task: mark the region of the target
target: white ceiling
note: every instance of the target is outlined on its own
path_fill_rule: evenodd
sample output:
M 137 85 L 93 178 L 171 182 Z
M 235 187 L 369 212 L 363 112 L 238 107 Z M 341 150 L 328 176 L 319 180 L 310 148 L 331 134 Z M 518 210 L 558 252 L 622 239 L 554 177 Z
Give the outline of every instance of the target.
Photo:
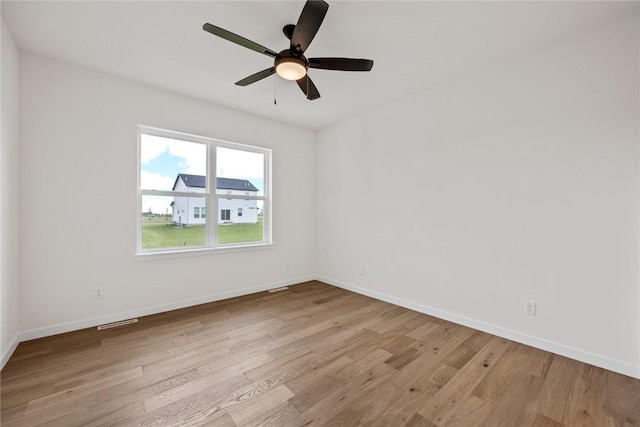
M 305 2 L 183 1 L 49 1 L 39 2 L 2 0 L 2 15 L 20 50 L 58 59 L 216 104 L 308 129 L 316 130 L 393 101 L 509 56 L 638 9 L 638 2 L 469 2 L 329 1 L 330 7 L 322 26 L 306 53 L 307 57 L 337 56 L 374 59 L 375 63 L 371 73 L 352 73 L 311 69 L 310 74 L 323 97 L 314 101 L 306 100 L 296 84 L 274 76 L 247 87 L 234 86 L 235 81 L 273 65 L 270 58 L 202 31 L 202 24 L 208 22 L 234 32 L 276 51 L 288 48 L 288 43 L 281 31 L 283 25 L 296 22 Z M 276 85 L 278 104 L 272 104 Z

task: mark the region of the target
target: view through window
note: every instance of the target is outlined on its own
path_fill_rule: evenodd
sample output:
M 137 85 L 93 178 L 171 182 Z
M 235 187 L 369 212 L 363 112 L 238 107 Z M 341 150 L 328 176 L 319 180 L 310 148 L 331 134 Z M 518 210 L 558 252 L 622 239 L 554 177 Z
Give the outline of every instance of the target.
M 152 128 L 139 127 L 139 181 L 138 198 L 139 202 L 138 253 L 155 252 L 218 247 L 241 246 L 270 243 L 269 192 L 268 182 L 271 157 L 270 150 Z

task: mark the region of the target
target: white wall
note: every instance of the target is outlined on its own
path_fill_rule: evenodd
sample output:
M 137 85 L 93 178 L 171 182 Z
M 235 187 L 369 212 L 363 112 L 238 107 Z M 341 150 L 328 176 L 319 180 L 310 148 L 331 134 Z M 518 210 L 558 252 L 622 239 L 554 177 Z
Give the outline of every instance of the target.
M 447 82 L 415 96 L 326 129 L 317 136 L 317 261 L 321 279 L 622 372 L 640 377 L 640 339 L 638 223 L 639 217 L 639 57 L 638 16 L 632 16 L 555 42 Z M 522 313 L 525 298 L 538 301 L 538 315 L 534 317 Z
M 19 97 L 18 93 L 19 73 L 19 57 L 17 48 L 10 33 L 2 19 L 1 28 L 1 69 L 0 108 L 1 112 L 0 161 L 0 317 L 0 367 L 2 367 L 15 348 L 19 327 L 18 309 L 19 305 L 19 234 L 18 230 L 19 214 L 19 180 L 18 176 L 19 150 Z
M 21 167 L 20 172 L 21 207 L 21 296 L 20 319 L 25 338 L 143 313 L 305 280 L 315 274 L 314 219 L 314 133 L 204 103 L 81 68 L 29 54 L 20 54 Z M 267 250 L 148 261 L 134 261 L 136 242 L 136 131 L 140 124 L 273 149 L 273 228 L 275 247 Z M 93 298 L 94 287 L 104 287 L 104 298 L 98 301 Z M 74 208 L 75 201 L 83 199 L 83 205 Z

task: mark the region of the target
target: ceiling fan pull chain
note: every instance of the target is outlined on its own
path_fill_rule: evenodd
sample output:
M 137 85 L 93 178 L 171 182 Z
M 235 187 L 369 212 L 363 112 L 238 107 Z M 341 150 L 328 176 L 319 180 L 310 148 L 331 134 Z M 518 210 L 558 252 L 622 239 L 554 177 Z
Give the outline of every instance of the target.
M 309 101 L 309 80 L 308 75 L 306 81 L 307 85 L 306 96 Z
M 274 79 L 274 105 L 277 105 L 277 79 Z

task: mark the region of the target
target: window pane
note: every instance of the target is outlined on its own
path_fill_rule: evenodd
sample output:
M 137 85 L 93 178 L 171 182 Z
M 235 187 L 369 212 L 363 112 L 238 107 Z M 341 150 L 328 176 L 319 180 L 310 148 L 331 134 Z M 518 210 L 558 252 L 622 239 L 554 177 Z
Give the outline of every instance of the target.
M 217 147 L 217 194 L 242 195 L 264 195 L 264 154 L 245 151 L 242 150 Z
M 152 196 L 143 195 L 142 199 L 141 240 L 142 249 L 169 248 L 200 246 L 206 244 L 206 219 L 200 218 L 195 218 L 195 207 L 202 208 L 206 202 L 205 197 L 186 197 Z
M 263 216 L 259 214 L 258 201 L 235 198 L 218 198 L 218 207 L 220 212 L 218 218 L 218 242 L 224 244 L 250 242 L 263 242 Z
M 266 173 L 270 170 L 271 151 L 263 148 L 244 146 L 204 137 L 199 137 L 139 126 L 139 170 L 140 186 L 138 194 L 141 210 L 138 248 L 144 252 L 152 252 L 156 249 L 166 249 L 179 250 L 185 248 L 215 247 L 218 243 L 224 245 L 271 242 L 270 218 L 264 219 L 265 207 L 271 203 Z M 207 213 L 206 204 L 217 208 Z M 216 236 L 216 242 L 209 241 L 210 236 Z M 163 135 L 154 137 L 154 132 Z M 251 200 L 257 196 L 262 200 Z M 211 183 L 215 188 L 208 187 Z
M 190 142 L 145 134 L 141 134 L 140 147 L 140 178 L 141 188 L 147 190 L 161 190 L 168 191 L 172 190 L 194 192 L 205 192 L 206 186 L 206 144 Z M 182 178 L 178 179 L 180 173 Z

